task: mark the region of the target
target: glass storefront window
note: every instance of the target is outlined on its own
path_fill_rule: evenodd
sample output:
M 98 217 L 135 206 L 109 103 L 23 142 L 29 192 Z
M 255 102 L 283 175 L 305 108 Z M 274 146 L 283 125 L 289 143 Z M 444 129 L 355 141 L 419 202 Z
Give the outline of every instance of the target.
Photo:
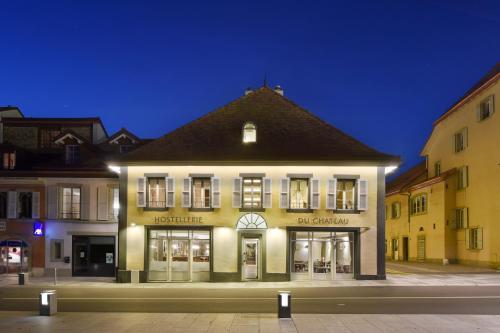
M 291 265 L 290 270 L 292 274 L 292 279 L 317 279 L 324 280 L 348 278 L 353 278 L 353 273 L 354 233 L 350 232 L 335 232 L 293 231 L 290 233 L 291 259 Z
M 149 230 L 149 281 L 210 281 L 210 232 L 207 230 Z

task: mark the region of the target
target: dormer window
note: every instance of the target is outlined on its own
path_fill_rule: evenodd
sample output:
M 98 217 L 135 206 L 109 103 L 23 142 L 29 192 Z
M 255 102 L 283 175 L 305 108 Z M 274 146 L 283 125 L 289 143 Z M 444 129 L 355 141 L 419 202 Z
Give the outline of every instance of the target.
M 249 122 L 247 124 L 246 122 L 243 128 L 243 143 L 249 143 L 256 142 L 256 127 L 253 123 Z
M 7 152 L 3 153 L 3 169 L 7 170 L 11 170 L 15 169 L 16 163 L 16 153 L 15 151 L 13 152 Z
M 70 165 L 79 163 L 80 159 L 80 146 L 78 145 L 66 145 L 65 148 L 65 156 L 66 164 Z

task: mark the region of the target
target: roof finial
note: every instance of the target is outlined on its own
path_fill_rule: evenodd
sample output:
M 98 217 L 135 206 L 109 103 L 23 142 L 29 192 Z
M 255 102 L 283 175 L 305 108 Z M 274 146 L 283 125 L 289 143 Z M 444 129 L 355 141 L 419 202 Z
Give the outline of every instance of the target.
M 267 84 L 267 74 L 265 71 L 264 75 L 264 79 L 263 86 L 265 87 L 269 86 Z

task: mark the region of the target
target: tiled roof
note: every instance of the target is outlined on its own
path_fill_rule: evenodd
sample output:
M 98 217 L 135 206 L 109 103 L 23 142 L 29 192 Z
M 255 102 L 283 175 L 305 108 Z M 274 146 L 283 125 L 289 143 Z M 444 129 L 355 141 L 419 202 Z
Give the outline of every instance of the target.
M 117 160 L 118 163 L 128 164 L 165 161 L 194 162 L 198 161 L 203 162 L 216 161 L 227 162 L 292 161 L 357 162 L 355 163 L 378 164 L 399 163 L 399 157 L 379 152 L 346 134 L 267 87 L 263 87 L 195 120 L 141 147 Z M 242 128 L 246 122 L 255 123 L 257 130 L 257 139 L 255 143 L 242 143 Z
M 426 161 L 422 161 L 422 162 L 411 168 L 394 179 L 388 182 L 386 186 L 386 195 L 391 195 L 399 192 L 427 178 L 427 174 Z

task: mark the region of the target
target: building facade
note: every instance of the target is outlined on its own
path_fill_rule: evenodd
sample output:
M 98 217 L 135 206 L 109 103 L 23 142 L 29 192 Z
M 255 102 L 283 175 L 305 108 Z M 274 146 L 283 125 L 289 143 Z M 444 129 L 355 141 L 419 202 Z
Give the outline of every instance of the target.
M 104 163 L 105 158 L 125 153 L 144 143 L 124 128 L 109 138 L 99 118 L 26 118 L 19 112 L 3 111 L 0 121 L 1 134 L 0 141 L 0 150 L 2 154 L 2 168 L 0 172 L 0 242 L 1 248 L 0 273 L 30 272 L 34 275 L 53 274 L 56 268 L 58 275 L 87 276 L 115 276 L 116 266 L 119 199 L 118 178 Z
M 410 170 L 387 185 L 386 208 L 387 222 L 386 226 L 387 257 L 396 260 L 414 260 L 450 263 L 451 262 L 499 268 L 500 243 L 496 237 L 500 231 L 497 221 L 500 216 L 500 205 L 498 201 L 498 189 L 500 185 L 500 152 L 496 146 L 500 139 L 500 121 L 496 112 L 496 100 L 500 94 L 500 64 L 498 64 L 488 73 L 433 124 L 433 131 L 422 151 L 421 155 L 426 158 L 426 162 Z
M 384 238 L 384 203 L 386 167 L 399 164 L 399 158 L 375 151 L 323 121 L 284 97 L 282 90 L 263 87 L 254 91 L 247 91 L 244 96 L 120 158 L 112 159 L 109 164 L 119 170 L 120 189 L 119 249 L 118 282 L 229 281 L 273 281 L 351 279 L 385 279 Z

